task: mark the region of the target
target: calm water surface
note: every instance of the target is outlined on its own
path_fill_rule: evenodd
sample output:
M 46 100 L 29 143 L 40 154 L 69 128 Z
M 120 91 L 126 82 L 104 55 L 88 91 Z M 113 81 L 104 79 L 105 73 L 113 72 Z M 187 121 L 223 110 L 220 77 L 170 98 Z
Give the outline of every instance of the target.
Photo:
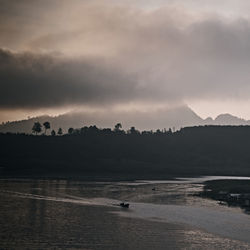
M 250 249 L 250 216 L 245 214 L 238 208 L 230 208 L 218 205 L 216 201 L 192 196 L 203 189 L 202 179 L 183 179 L 172 181 L 115 182 L 94 182 L 55 180 L 0 180 L 0 249 L 144 249 Z M 129 201 L 131 208 L 125 209 L 116 206 L 121 201 Z

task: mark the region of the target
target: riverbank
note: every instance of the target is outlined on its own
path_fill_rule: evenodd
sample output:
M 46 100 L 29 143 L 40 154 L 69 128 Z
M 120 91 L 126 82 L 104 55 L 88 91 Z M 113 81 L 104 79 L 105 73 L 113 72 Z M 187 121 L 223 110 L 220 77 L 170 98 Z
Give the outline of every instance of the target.
M 204 186 L 203 191 L 199 193 L 200 196 L 216 200 L 222 205 L 232 206 L 236 206 L 242 208 L 246 213 L 250 213 L 250 181 L 248 180 L 213 180 L 211 181 L 207 181 Z

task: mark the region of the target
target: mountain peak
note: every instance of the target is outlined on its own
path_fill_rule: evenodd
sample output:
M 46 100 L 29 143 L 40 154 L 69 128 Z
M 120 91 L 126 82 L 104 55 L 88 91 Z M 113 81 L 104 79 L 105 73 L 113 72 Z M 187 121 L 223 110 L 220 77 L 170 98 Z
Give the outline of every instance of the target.
M 223 125 L 249 125 L 250 123 L 250 121 L 245 120 L 245 119 L 240 118 L 227 113 L 223 114 L 221 114 L 216 117 L 214 121 L 216 124 Z

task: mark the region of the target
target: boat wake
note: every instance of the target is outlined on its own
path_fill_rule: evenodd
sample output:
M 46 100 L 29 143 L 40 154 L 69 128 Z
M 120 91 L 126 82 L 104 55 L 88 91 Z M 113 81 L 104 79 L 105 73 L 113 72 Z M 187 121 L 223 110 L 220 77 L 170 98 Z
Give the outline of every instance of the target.
M 112 199 L 104 198 L 91 198 L 93 199 L 78 197 L 79 196 L 67 195 L 64 197 L 57 197 L 51 196 L 39 195 L 27 193 L 12 191 L 6 190 L 2 190 L 1 193 L 4 194 L 14 196 L 19 198 L 30 199 L 42 200 L 58 202 L 71 203 L 80 205 L 99 206 L 107 206 L 112 207 L 116 204 L 119 204 L 120 201 Z

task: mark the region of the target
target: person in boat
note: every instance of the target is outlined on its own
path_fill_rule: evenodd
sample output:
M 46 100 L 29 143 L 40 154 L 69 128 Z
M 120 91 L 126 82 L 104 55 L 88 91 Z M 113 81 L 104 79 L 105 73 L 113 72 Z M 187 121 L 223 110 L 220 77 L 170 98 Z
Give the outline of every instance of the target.
M 119 204 L 120 206 L 125 208 L 129 208 L 129 203 L 125 203 L 123 202 Z

